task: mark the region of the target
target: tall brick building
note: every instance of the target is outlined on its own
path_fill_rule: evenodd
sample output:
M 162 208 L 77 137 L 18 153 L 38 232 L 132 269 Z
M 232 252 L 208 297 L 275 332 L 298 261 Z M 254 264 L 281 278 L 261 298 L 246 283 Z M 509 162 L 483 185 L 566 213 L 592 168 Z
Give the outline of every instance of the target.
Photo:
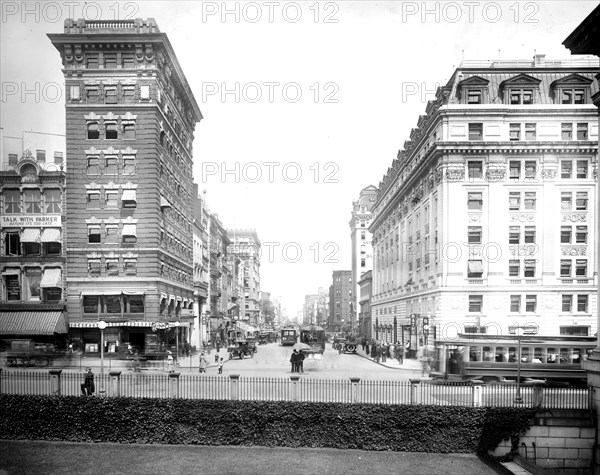
M 152 340 L 158 326 L 169 339 L 175 332 L 168 331 L 179 322 L 181 341 L 188 341 L 194 296 L 192 259 L 193 227 L 192 143 L 195 125 L 203 118 L 166 34 L 161 33 L 154 19 L 108 21 L 72 20 L 65 20 L 64 33 L 47 35 L 61 55 L 66 91 L 66 153 L 71 166 L 67 178 L 66 210 L 67 264 L 67 311 L 71 337 L 81 339 L 85 349 L 93 351 L 99 338 L 98 321 L 108 322 L 105 338 L 108 352 L 126 342 L 142 347 Z

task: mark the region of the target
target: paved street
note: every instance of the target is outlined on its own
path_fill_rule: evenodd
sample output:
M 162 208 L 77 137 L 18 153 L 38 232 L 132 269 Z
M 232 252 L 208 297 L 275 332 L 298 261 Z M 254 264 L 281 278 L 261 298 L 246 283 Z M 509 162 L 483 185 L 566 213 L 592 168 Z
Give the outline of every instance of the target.
M 110 444 L 105 443 L 89 444 L 57 442 L 23 441 L 0 441 L 0 446 L 3 456 L 0 460 L 0 473 L 13 475 L 30 474 L 61 475 L 67 473 L 76 473 L 80 475 L 99 474 L 105 475 L 125 473 L 130 474 L 245 474 L 325 474 L 408 473 L 412 475 L 442 473 L 449 475 L 484 474 L 498 473 L 472 454 L 447 454 L 388 452 L 371 452 L 355 450 L 221 446 L 209 447 L 201 446 L 145 445 Z

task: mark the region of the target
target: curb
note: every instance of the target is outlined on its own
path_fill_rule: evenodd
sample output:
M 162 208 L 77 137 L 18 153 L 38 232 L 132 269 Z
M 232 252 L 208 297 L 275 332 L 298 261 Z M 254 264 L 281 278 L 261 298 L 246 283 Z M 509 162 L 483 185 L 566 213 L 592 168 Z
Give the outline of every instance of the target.
M 413 369 L 407 368 L 401 368 L 391 367 L 379 362 L 378 362 L 370 357 L 356 352 L 355 354 L 365 359 L 367 359 L 374 363 L 387 368 L 389 369 L 402 371 L 406 370 L 413 371 Z

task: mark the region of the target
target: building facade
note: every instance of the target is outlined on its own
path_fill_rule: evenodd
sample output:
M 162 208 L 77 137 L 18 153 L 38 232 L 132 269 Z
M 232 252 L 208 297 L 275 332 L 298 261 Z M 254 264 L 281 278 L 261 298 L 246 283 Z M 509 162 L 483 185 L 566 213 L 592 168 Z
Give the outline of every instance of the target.
M 66 88 L 66 150 L 70 165 L 66 186 L 67 249 L 67 309 L 71 337 L 80 339 L 86 350 L 96 349 L 99 338 L 98 321 L 106 322 L 105 340 L 108 352 L 127 342 L 143 349 L 162 333 L 163 340 L 172 340 L 175 333 L 188 342 L 193 318 L 193 222 L 192 146 L 194 130 L 202 115 L 167 36 L 161 32 L 153 19 L 99 21 L 65 20 L 64 33 L 47 35 L 61 56 Z
M 353 299 L 352 294 L 353 287 L 352 274 L 352 270 L 343 270 L 335 271 L 332 272 L 332 285 L 330 288 L 330 297 L 329 310 L 330 318 L 328 322 L 328 330 L 332 332 L 351 331 L 352 303 Z
M 66 308 L 66 251 L 64 243 L 65 203 L 64 136 L 59 136 L 25 132 L 21 138 L 2 137 L 0 186 L 0 338 L 33 338 L 39 342 L 51 343 L 64 348 L 67 341 Z
M 529 62 L 504 61 L 462 64 L 427 106 L 426 111 L 381 182 L 370 229 L 374 237 L 374 254 L 372 316 L 384 331 L 384 339 L 393 339 L 394 333 L 415 351 L 436 339 L 447 340 L 460 333 L 510 334 L 518 327 L 526 327 L 526 332 L 547 335 L 594 335 L 597 330 L 595 315 L 597 275 L 595 269 L 596 211 L 592 205 L 596 200 L 598 119 L 591 97 L 598 91 L 597 62 L 587 60 L 566 62 L 548 61 L 540 54 Z
M 198 187 L 195 183 L 194 188 L 195 203 L 193 207 L 194 218 L 193 221 L 193 280 L 195 301 L 193 310 L 194 322 L 190 336 L 190 344 L 198 348 L 202 347 L 204 343 L 209 341 L 208 319 L 206 317 L 206 306 L 208 298 L 209 284 L 209 236 L 208 232 L 209 214 L 206 204 L 206 200 L 205 193 L 199 196 Z
M 371 210 L 377 198 L 377 188 L 373 186 L 368 186 L 361 191 L 358 199 L 352 203 L 353 207 L 349 224 L 351 232 L 351 261 L 353 285 L 353 306 L 354 316 L 352 320 L 352 327 L 360 326 L 359 315 L 359 303 L 360 299 L 359 282 L 362 274 L 372 269 L 373 259 L 372 236 L 368 229 L 372 218 Z
M 258 327 L 260 323 L 260 266 L 261 244 L 256 230 L 240 229 L 232 229 L 227 231 L 231 241 L 229 252 L 235 254 L 240 260 L 242 264 L 243 274 L 243 285 L 244 291 L 243 314 L 240 310 L 240 317 L 250 325 Z
M 373 339 L 375 335 L 373 332 L 373 323 L 371 319 L 371 310 L 370 306 L 371 302 L 372 284 L 372 271 L 371 270 L 362 274 L 358 283 L 359 287 L 359 307 L 358 332 L 369 340 Z

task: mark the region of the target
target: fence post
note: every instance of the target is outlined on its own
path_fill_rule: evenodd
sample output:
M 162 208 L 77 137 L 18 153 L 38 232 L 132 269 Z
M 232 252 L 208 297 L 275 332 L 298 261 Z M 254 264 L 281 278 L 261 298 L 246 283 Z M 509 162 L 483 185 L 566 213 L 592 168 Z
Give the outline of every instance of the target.
M 536 383 L 534 386 L 533 390 L 533 394 L 532 407 L 537 408 L 541 407 L 543 402 L 544 396 L 544 384 L 543 382 L 541 383 Z
M 110 378 L 110 396 L 114 396 L 119 397 L 120 395 L 120 379 L 121 371 L 111 371 L 109 372 Z
M 230 399 L 233 400 L 239 400 L 240 396 L 239 385 L 239 381 L 240 375 L 238 374 L 230 374 L 229 377 L 230 377 L 231 387 Z
M 179 379 L 180 373 L 170 373 L 168 374 L 169 382 L 169 396 L 172 398 L 179 398 Z
M 420 398 L 419 386 L 422 380 L 418 379 L 409 379 L 411 385 L 410 398 L 410 403 L 413 404 L 419 404 L 421 403 Z
M 351 383 L 351 402 L 354 403 L 360 402 L 358 400 L 358 383 L 360 382 L 360 378 L 355 377 L 351 377 L 350 379 Z
M 292 401 L 298 401 L 299 399 L 299 391 L 298 382 L 300 378 L 299 376 L 295 375 L 289 377 L 292 382 Z
M 51 386 L 52 386 L 51 390 L 53 395 L 61 395 L 61 376 L 62 370 L 56 370 L 52 369 L 54 370 L 49 370 L 49 371 L 51 378 Z
M 482 397 L 483 381 L 479 380 L 473 380 L 472 382 L 471 380 L 472 386 L 471 385 L 472 391 L 472 406 L 476 407 L 480 407 L 482 404 Z

